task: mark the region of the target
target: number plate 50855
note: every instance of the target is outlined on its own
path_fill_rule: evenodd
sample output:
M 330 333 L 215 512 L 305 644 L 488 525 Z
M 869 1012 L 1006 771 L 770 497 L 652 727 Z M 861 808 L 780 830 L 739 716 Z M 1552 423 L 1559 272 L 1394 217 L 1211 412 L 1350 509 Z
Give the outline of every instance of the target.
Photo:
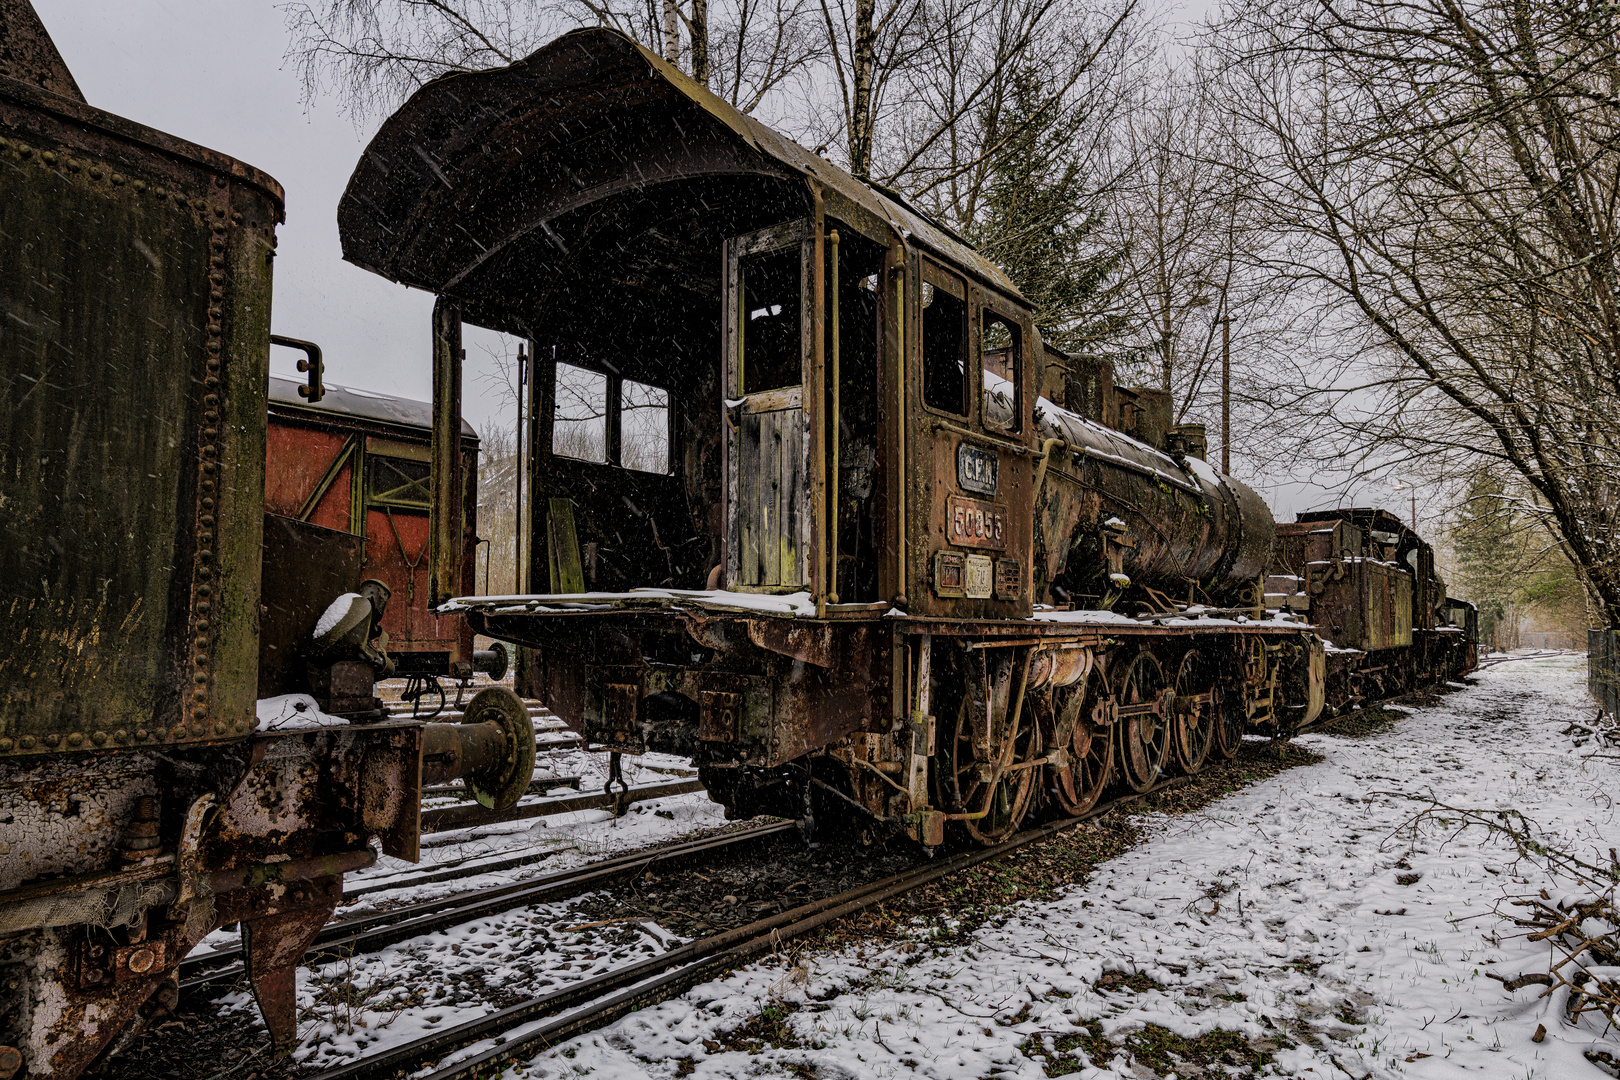
M 1006 548 L 1006 510 L 1004 506 L 952 495 L 948 500 L 947 540 L 951 545 L 1000 550 Z

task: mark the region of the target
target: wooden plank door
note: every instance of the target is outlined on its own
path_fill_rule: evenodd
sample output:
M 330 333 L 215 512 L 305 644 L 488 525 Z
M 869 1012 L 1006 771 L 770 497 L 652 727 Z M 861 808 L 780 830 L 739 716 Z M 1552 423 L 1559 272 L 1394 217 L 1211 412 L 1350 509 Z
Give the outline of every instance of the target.
M 727 438 L 728 588 L 747 590 L 791 592 L 808 588 L 812 529 L 811 430 L 803 393 L 811 367 L 812 337 L 809 262 L 813 254 L 810 221 L 800 220 L 731 239 L 726 246 L 725 321 Z

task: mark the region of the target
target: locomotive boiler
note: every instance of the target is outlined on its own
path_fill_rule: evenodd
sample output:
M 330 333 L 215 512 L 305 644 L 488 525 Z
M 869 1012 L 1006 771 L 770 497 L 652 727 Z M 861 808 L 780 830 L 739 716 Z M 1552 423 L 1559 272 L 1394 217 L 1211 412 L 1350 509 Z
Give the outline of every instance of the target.
M 454 407 L 463 320 L 522 337 L 537 360 L 530 438 L 529 594 L 454 602 L 479 630 L 524 645 L 519 680 L 594 744 L 614 754 L 652 749 L 692 755 L 711 794 L 738 815 L 767 811 L 941 843 L 951 828 L 977 843 L 1008 836 L 1037 805 L 1078 813 L 1114 778 L 1145 790 L 1172 764 L 1196 772 L 1212 754 L 1234 754 L 1246 725 L 1290 731 L 1323 709 L 1324 646 L 1301 621 L 1264 610 L 1262 581 L 1276 534 L 1270 513 L 1250 489 L 1197 460 L 1196 433 L 1157 422 L 1151 392 L 1114 388 L 1099 362 L 1046 349 L 1016 286 L 966 242 L 892 193 L 861 182 L 729 106 L 632 40 L 608 30 L 576 30 L 507 68 L 443 77 L 418 90 L 372 139 L 338 211 L 346 259 L 435 295 L 436 404 Z
M 462 724 L 344 723 L 309 707 L 310 678 L 358 683 L 368 704 L 388 589 L 359 579 L 358 536 L 264 513 L 271 268 L 283 189 L 252 166 L 88 105 L 26 0 L 0 3 L 0 390 L 0 884 L 0 1076 L 74 1077 L 178 997 L 178 961 L 215 928 L 240 922 L 250 984 L 277 1047 L 287 1049 L 295 1036 L 294 967 L 340 898 L 343 874 L 387 855 L 416 858 L 420 787 L 461 774 L 488 803 L 513 803 L 533 770 L 533 730 L 522 702 L 505 690 L 479 694 Z M 259 702 L 260 671 L 273 668 L 307 696 Z M 303 684 L 265 648 L 297 649 Z M 312 365 L 309 397 L 320 395 L 319 364 Z

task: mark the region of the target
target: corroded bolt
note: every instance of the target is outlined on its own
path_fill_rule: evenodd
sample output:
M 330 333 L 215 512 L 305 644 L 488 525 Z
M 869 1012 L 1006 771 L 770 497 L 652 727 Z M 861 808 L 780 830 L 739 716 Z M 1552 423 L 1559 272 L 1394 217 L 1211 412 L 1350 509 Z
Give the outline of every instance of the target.
M 8 1080 L 19 1073 L 23 1064 L 23 1059 L 20 1050 L 15 1047 L 7 1045 L 0 1045 L 0 1080 Z
M 152 949 L 142 948 L 136 950 L 130 954 L 127 960 L 127 966 L 130 971 L 139 974 L 143 974 L 151 970 L 156 962 L 156 954 Z

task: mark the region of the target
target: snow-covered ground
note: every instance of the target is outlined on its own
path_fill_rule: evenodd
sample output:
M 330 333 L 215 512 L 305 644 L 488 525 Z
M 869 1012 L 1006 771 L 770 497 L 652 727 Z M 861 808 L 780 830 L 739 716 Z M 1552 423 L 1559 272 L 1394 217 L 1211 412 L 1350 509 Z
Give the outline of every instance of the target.
M 421 842 L 421 860 L 413 864 L 382 855 L 375 866 L 345 876 L 345 888 L 372 888 L 395 879 L 406 882 L 438 868 L 453 868 L 459 873 L 455 881 L 368 893 L 361 903 L 340 909 L 340 917 L 357 914 L 380 904 L 403 899 L 417 901 L 474 888 L 491 887 L 558 871 L 586 862 L 725 825 L 724 809 L 701 791 L 636 805 L 621 820 L 605 809 L 579 811 L 425 835 Z M 608 754 L 577 749 L 546 750 L 544 740 L 549 731 L 567 732 L 556 719 L 536 718 L 537 737 L 541 739 L 534 776 L 579 777 L 578 794 L 601 794 L 608 776 Z M 695 778 L 695 772 L 687 760 L 667 755 L 651 754 L 622 758 L 624 779 L 633 787 Z M 522 855 L 545 856 L 544 861 L 515 869 L 481 874 L 479 863 L 500 862 Z M 525 797 L 524 802 L 575 795 L 577 791 L 559 785 L 540 795 Z M 425 809 L 468 804 L 463 800 L 443 797 L 423 801 Z
M 1538 999 L 1539 985 L 1508 993 L 1487 971 L 1509 978 L 1548 967 L 1548 946 L 1533 944 L 1491 911 L 1507 897 L 1560 886 L 1498 838 L 1433 822 L 1411 829 L 1424 795 L 1457 808 L 1519 809 L 1569 849 L 1597 862 L 1620 838 L 1613 802 L 1615 764 L 1560 734 L 1568 723 L 1595 713 L 1584 692 L 1584 657 L 1565 656 L 1504 664 L 1478 674 L 1474 683 L 1369 738 L 1353 739 L 1323 733 L 1300 739 L 1326 759 L 1251 786 L 1192 816 L 1154 819 L 1145 842 L 1056 903 L 1020 906 L 977 929 L 968 946 L 936 947 L 921 924 L 912 940 L 758 965 L 550 1051 L 508 1072 L 513 1076 L 883 1077 L 1202 1076 L 1265 1073 L 1302 1077 L 1600 1077 L 1581 1051 L 1598 1044 L 1619 1051 L 1614 1033 L 1561 1023 L 1562 997 Z M 1175 1051 L 1201 1035 L 1200 1047 L 1232 1047 L 1202 1067 L 1175 1060 Z M 738 1045 L 737 1027 L 769 1034 Z

